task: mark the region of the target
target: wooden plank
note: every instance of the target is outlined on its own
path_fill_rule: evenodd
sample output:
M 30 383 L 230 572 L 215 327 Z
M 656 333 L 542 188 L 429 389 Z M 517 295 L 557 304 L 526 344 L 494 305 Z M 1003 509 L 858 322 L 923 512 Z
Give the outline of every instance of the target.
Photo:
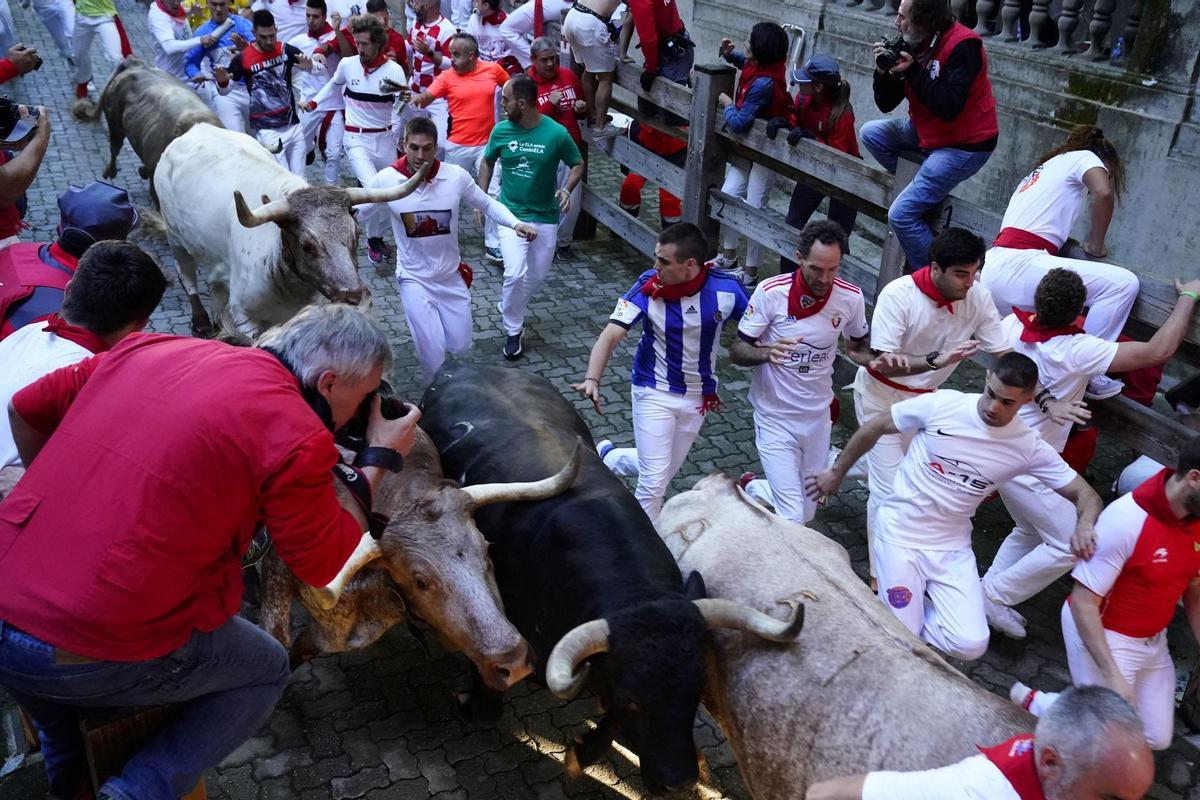
M 877 299 L 883 287 L 902 274 L 906 256 L 890 224 L 889 223 L 882 250 L 879 273 L 874 289 L 873 299 Z M 894 177 L 892 193 L 888 205 L 910 184 L 920 167 L 920 161 L 909 157 L 909 153 L 902 153 L 897 163 L 897 170 Z M 924 264 L 917 264 L 913 268 L 921 268 Z
M 618 237 L 640 252 L 652 258 L 658 234 L 644 223 L 621 209 L 619 205 L 599 194 L 590 186 L 584 185 L 582 192 L 582 208 L 596 218 L 598 222 L 606 226 Z
M 690 138 L 685 165 L 685 190 L 679 194 L 682 200 L 682 219 L 700 226 L 711 246 L 710 252 L 715 253 L 720 234 L 720 225 L 707 212 L 707 189 L 721 184 L 724 176 L 728 147 L 725 140 L 715 136 L 714 131 L 721 114 L 717 101 L 719 96 L 733 92 L 735 70 L 730 66 L 709 64 L 696 66 L 694 70 L 695 85 L 694 100 L 688 112 Z
M 693 102 L 693 90 L 687 87 L 661 77 L 656 78 L 649 92 L 642 91 L 640 80 L 642 69 L 640 65 L 618 62 L 615 83 L 635 95 L 644 98 L 665 109 L 685 119 L 689 118 Z M 732 67 L 724 67 L 732 72 Z M 733 91 L 731 82 L 729 91 Z
M 1134 402 L 1123 396 L 1098 401 L 1089 400 L 1088 405 L 1093 411 L 1093 421 L 1100 424 L 1102 432 L 1107 435 L 1112 435 L 1138 452 L 1149 456 L 1160 463 L 1171 465 L 1176 463 L 1181 449 L 1200 434 L 1181 424 L 1177 420 Z
M 687 128 L 674 126 L 667 123 L 659 116 L 653 116 L 645 114 L 634 105 L 614 97 L 610 102 L 610 109 L 615 110 L 637 121 L 642 125 L 659 131 L 666 134 L 686 141 L 689 137 Z
M 685 187 L 684 170 L 654 153 L 624 137 L 611 137 L 597 141 L 590 139 L 590 132 L 585 132 L 584 136 L 591 149 L 602 152 L 633 171 L 653 181 L 674 195 L 681 196 Z

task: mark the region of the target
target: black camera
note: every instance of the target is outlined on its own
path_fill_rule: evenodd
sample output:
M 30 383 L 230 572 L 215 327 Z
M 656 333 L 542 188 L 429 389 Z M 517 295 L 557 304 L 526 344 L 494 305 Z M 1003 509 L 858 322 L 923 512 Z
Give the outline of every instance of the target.
M 409 411 L 409 405 L 396 398 L 389 383 L 385 380 L 381 382 L 379 389 L 366 397 L 351 419 L 335 433 L 335 442 L 348 449 L 357 451 L 367 446 L 367 431 L 374 396 L 380 396 L 382 416 L 386 419 L 397 419 L 406 415 Z
M 0 144 L 9 145 L 19 144 L 29 137 L 37 128 L 39 112 L 32 106 L 28 106 L 31 115 L 23 119 L 20 114 L 20 105 L 4 97 L 0 97 Z
M 889 39 L 885 34 L 880 41 L 884 50 L 876 55 L 876 66 L 882 71 L 887 72 L 898 63 L 903 54 L 911 54 L 911 50 L 902 36 L 897 36 L 893 39 Z

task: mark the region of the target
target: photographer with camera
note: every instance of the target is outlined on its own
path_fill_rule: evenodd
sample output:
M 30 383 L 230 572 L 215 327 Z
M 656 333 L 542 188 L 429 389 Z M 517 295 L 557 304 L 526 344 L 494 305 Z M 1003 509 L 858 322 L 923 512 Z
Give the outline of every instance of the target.
M 923 218 L 924 213 L 944 199 L 959 183 L 975 174 L 989 160 L 998 139 L 996 104 L 988 77 L 987 60 L 980 35 L 955 20 L 946 0 L 901 0 L 895 23 L 902 37 L 875 43 L 874 98 L 879 109 L 887 114 L 907 98 L 909 105 L 909 119 L 881 119 L 864 124 L 860 133 L 864 145 L 884 168 L 894 174 L 901 151 L 918 150 L 928 154 L 911 183 L 896 198 L 887 212 L 890 224 L 913 270 L 928 264 L 933 232 Z
M 18 42 L 10 47 L 7 51 L 4 58 L 0 58 L 0 84 L 40 68 L 42 60 L 38 55 L 36 48 L 30 47 Z
M 18 235 L 23 225 L 25 193 L 36 177 L 48 147 L 51 130 L 50 118 L 44 106 L 33 109 L 18 105 L 5 98 L 0 98 L 0 252 L 18 241 Z

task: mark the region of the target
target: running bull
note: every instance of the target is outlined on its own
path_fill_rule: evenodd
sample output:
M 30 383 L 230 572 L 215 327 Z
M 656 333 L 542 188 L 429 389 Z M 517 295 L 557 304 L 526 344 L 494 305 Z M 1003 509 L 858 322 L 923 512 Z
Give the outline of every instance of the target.
M 672 558 L 643 511 L 621 481 L 588 449 L 584 454 L 578 483 L 564 493 L 534 503 L 499 503 L 478 511 L 475 521 L 488 541 L 506 613 L 538 654 L 536 670 L 553 692 L 566 698 L 587 684 L 606 709 L 598 727 L 569 750 L 567 767 L 572 773 L 600 759 L 616 735 L 639 754 L 643 781 L 655 795 L 693 785 L 698 775 L 698 757 L 691 734 L 704 680 L 705 645 L 712 627 L 735 628 L 774 641 L 791 641 L 804 621 L 799 611 L 784 622 L 742 605 L 703 598 L 703 581 L 696 574 L 685 584 Z M 579 438 L 591 445 L 591 435 L 573 407 L 547 380 L 515 369 L 463 365 L 452 362 L 442 367 L 424 396 L 422 425 L 440 452 L 444 469 L 467 487 L 487 482 L 532 480 L 551 471 L 567 457 Z

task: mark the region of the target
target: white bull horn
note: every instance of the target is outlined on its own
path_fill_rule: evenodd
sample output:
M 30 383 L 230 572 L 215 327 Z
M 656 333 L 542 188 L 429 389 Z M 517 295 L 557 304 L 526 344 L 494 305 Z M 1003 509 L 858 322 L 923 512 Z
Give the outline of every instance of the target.
M 335 578 L 323 588 L 308 587 L 310 596 L 323 610 L 333 609 L 349 581 L 365 566 L 383 555 L 377 541 L 368 533 L 364 533 L 360 541 Z
M 240 191 L 234 190 L 234 197 L 235 207 L 238 219 L 241 225 L 248 228 L 256 227 L 271 222 L 279 222 L 287 218 L 290 213 L 288 199 L 284 199 L 268 202 L 253 210 L 250 209 Z
M 584 660 L 593 655 L 607 651 L 608 645 L 609 626 L 606 620 L 598 619 L 581 624 L 570 631 L 560 640 L 551 653 L 546 668 L 546 683 L 551 692 L 560 698 L 567 699 L 572 697 L 582 688 L 588 673 L 586 666 L 582 669 L 576 669 Z
M 346 189 L 350 205 L 390 202 L 406 197 L 414 191 L 427 176 L 431 168 L 431 163 L 426 163 L 413 176 L 402 183 L 391 187 L 366 188 L 350 187 Z
M 536 500 L 552 497 L 568 489 L 575 481 L 580 466 L 583 446 L 581 441 L 577 440 L 576 446 L 567 463 L 554 475 L 538 481 L 480 484 L 462 487 L 461 491 L 469 496 L 473 506 L 480 507 L 491 503 Z
M 793 641 L 799 634 L 804 624 L 804 605 L 797 603 L 792 619 L 783 621 L 743 604 L 723 599 L 705 598 L 694 601 L 710 628 L 731 628 L 754 634 L 769 641 L 783 643 Z

